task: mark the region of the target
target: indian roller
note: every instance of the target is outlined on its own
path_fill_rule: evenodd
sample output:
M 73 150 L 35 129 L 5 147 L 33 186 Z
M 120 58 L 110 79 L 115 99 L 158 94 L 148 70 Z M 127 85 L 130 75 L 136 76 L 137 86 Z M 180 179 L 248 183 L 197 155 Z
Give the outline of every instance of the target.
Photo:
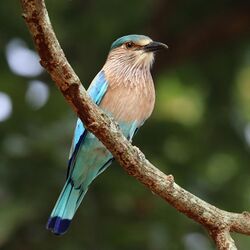
M 142 35 L 128 35 L 120 38 L 113 42 L 106 61 L 103 67 L 93 80 L 87 91 L 93 101 L 106 113 L 111 116 L 117 121 L 122 132 L 130 141 L 136 132 L 143 124 L 153 111 L 155 100 L 155 93 L 153 81 L 150 70 L 154 60 L 154 56 L 155 52 L 161 49 L 167 48 L 167 45 L 157 42 L 146 36 Z M 54 234 L 60 235 L 66 232 L 74 215 L 87 191 L 89 186 L 93 180 L 105 170 L 113 162 L 113 156 L 97 138 L 92 133 L 87 131 L 78 117 L 77 121 L 69 157 L 67 176 L 66 182 L 58 199 L 47 223 L 47 229 L 51 230 Z

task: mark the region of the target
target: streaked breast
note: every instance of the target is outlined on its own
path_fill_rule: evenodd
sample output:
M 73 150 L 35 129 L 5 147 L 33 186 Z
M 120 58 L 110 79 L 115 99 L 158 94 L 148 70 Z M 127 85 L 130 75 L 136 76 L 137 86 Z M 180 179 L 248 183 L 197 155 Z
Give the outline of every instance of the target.
M 151 114 L 153 110 L 155 101 L 155 93 L 153 81 L 150 72 L 149 72 L 141 78 L 135 76 L 129 79 L 127 78 L 123 80 L 118 78 L 117 79 L 107 76 L 106 77 L 109 82 L 109 86 L 107 92 L 104 97 L 99 106 L 111 113 L 117 121 L 122 121 L 131 122 L 136 120 L 139 121 L 143 121 L 147 119 Z

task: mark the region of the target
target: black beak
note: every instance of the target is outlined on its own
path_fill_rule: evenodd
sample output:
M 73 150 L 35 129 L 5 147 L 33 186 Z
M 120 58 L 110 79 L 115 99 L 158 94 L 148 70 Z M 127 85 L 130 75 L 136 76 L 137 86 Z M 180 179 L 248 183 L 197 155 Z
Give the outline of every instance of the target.
M 153 52 L 163 49 L 167 49 L 168 47 L 167 45 L 160 42 L 156 42 L 154 41 L 152 42 L 151 42 L 147 45 L 144 46 L 143 49 L 145 52 Z

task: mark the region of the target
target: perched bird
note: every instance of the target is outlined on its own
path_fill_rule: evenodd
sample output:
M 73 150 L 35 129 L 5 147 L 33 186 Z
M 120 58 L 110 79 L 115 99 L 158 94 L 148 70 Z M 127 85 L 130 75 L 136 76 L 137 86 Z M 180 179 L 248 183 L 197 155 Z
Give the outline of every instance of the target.
M 155 101 L 155 93 L 153 81 L 150 70 L 154 60 L 154 52 L 168 47 L 165 44 L 153 41 L 149 37 L 142 35 L 128 35 L 120 38 L 113 42 L 109 53 L 106 62 L 100 72 L 96 75 L 88 89 L 88 93 L 94 102 L 105 112 L 114 118 L 118 123 L 124 135 L 130 140 L 151 114 L 153 110 Z M 75 213 L 88 189 L 91 182 L 109 166 L 113 160 L 113 156 L 97 138 L 91 133 L 86 130 L 80 119 L 78 118 L 69 157 L 67 177 L 66 182 L 47 223 L 47 228 L 56 234 L 60 235 L 66 232 Z

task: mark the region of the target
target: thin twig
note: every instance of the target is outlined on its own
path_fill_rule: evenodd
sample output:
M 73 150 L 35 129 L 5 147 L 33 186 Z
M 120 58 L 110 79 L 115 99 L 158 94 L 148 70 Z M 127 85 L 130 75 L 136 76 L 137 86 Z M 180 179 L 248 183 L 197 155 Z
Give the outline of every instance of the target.
M 96 135 L 110 151 L 116 159 L 129 175 L 133 176 L 148 188 L 178 210 L 202 225 L 207 229 L 214 240 L 218 249 L 236 249 L 229 232 L 235 232 L 250 235 L 250 216 L 248 212 L 244 212 L 240 214 L 228 212 L 220 209 L 202 200 L 179 186 L 175 183 L 172 175 L 166 175 L 149 162 L 141 151 L 130 143 L 122 134 L 114 121 L 103 113 L 90 99 L 86 91 L 83 87 L 79 79 L 68 62 L 61 48 L 52 28 L 46 8 L 45 4 L 43 0 L 21 0 L 23 11 L 23 16 L 28 26 L 41 59 L 41 64 L 48 72 L 66 99 L 85 125 L 87 129 Z

